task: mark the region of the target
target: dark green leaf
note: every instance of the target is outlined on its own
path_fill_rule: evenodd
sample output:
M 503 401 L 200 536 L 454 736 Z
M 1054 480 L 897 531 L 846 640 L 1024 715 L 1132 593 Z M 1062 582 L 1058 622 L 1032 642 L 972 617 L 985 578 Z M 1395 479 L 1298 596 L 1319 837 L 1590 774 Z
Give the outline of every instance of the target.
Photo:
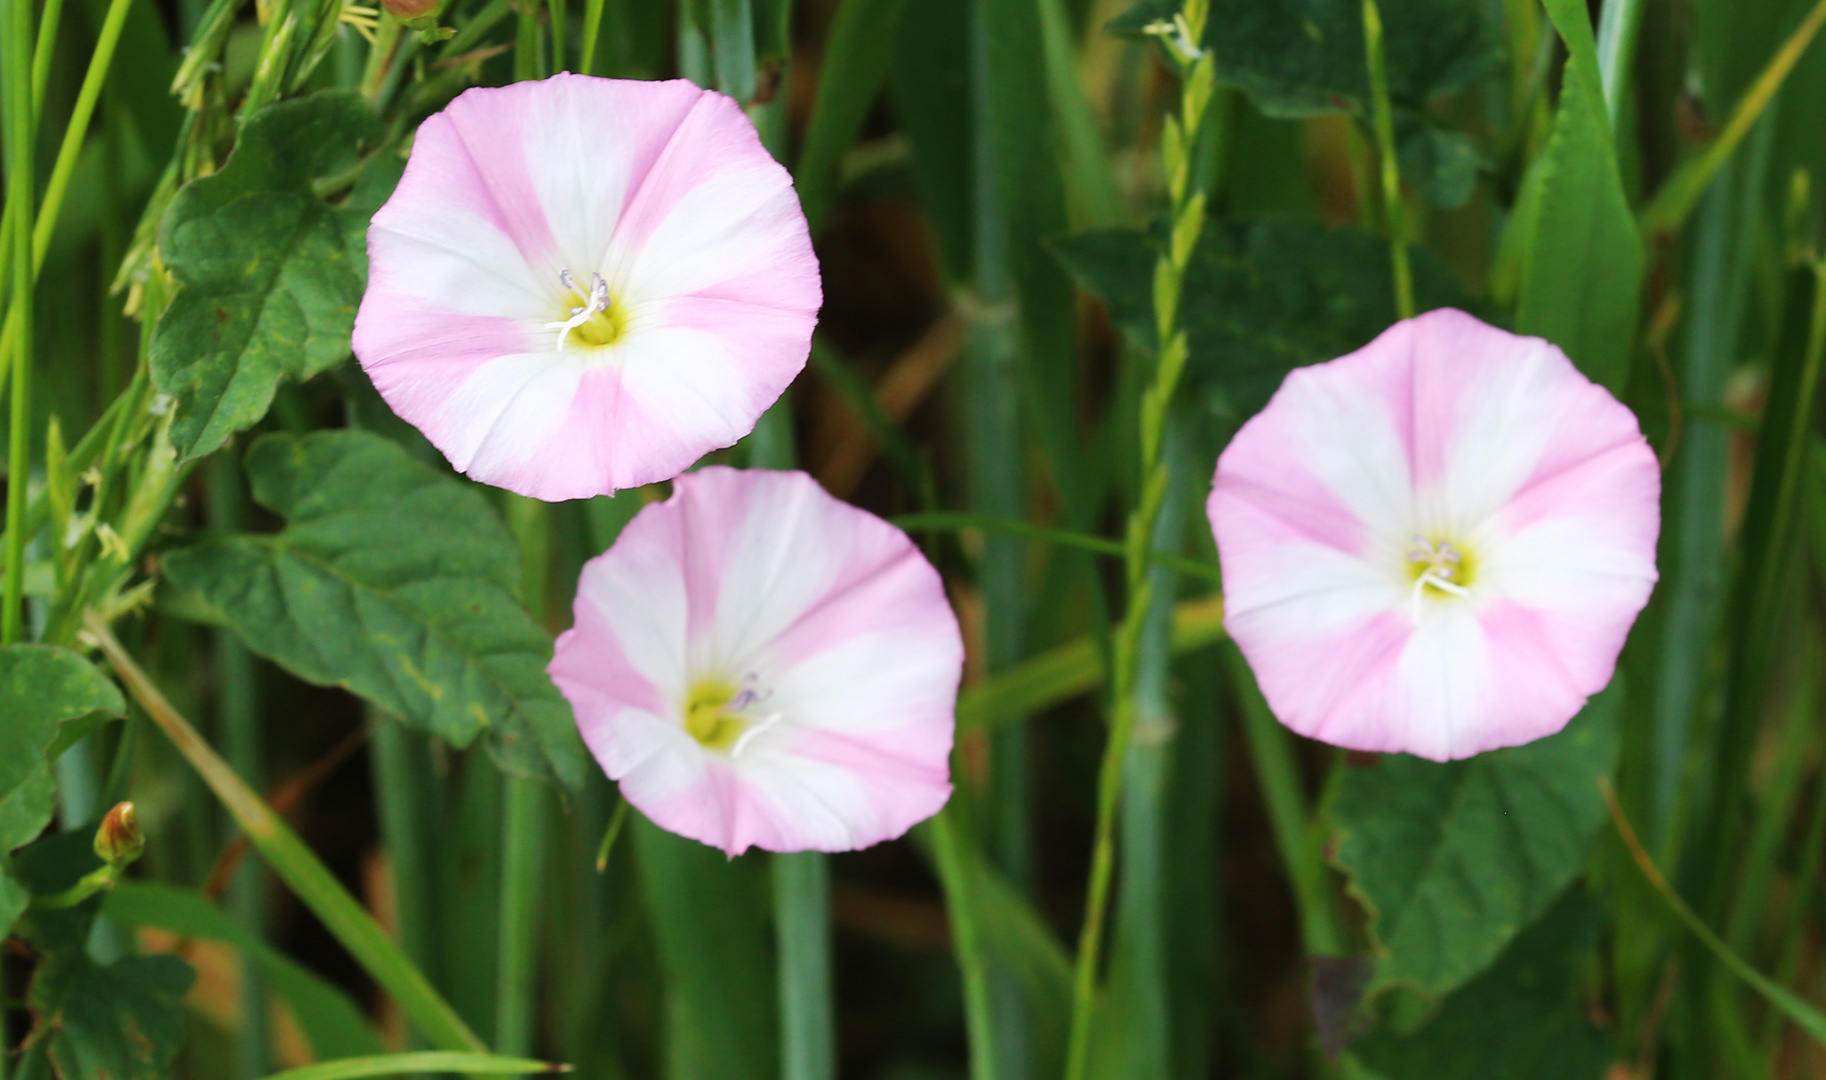
M 973 119 L 970 78 L 970 5 L 964 0 L 923 0 L 916 18 L 902 19 L 895 40 L 889 86 L 901 123 L 914 147 L 913 167 L 921 198 L 937 235 L 940 260 L 946 278 L 956 284 L 971 277 Z
M 1421 195 L 1431 204 L 1447 209 L 1462 207 L 1473 195 L 1479 171 L 1484 166 L 1484 157 L 1476 142 L 1463 134 L 1443 129 L 1427 119 L 1401 125 L 1398 152 L 1402 174 L 1411 180 Z
M 730 859 L 713 848 L 662 830 L 637 813 L 631 824 L 634 851 L 654 927 L 664 980 L 666 1074 L 677 1080 L 771 1080 L 779 1074 L 774 996 L 776 981 L 771 957 L 766 898 L 758 858 Z
M 345 359 L 366 273 L 365 232 L 376 192 L 365 186 L 341 207 L 331 207 L 314 191 L 313 181 L 342 174 L 356 164 L 358 145 L 379 135 L 379 122 L 358 94 L 328 91 L 263 108 L 244 125 L 235 151 L 221 170 L 181 188 L 160 225 L 159 250 L 183 287 L 159 321 L 150 346 L 154 383 L 177 402 L 171 441 L 185 458 L 207 454 L 264 415 L 281 380 L 309 378 Z
M 384 1048 L 358 1006 L 346 993 L 271 947 L 199 893 L 170 886 L 130 880 L 119 884 L 106 898 L 101 912 L 116 922 L 132 927 L 153 926 L 183 937 L 219 941 L 234 946 L 255 963 L 270 987 L 287 1001 L 316 1057 L 326 1059 L 381 1054 Z
M 504 768 L 527 775 L 553 774 L 572 789 L 583 781 L 584 757 L 569 707 L 544 672 L 552 644 L 517 600 L 519 569 L 515 541 L 479 491 L 419 462 L 379 435 L 334 430 L 297 438 L 275 434 L 258 439 L 248 453 L 247 467 L 256 501 L 286 518 L 289 526 L 278 534 L 225 536 L 167 555 L 163 564 L 173 585 L 190 595 L 186 607 L 236 631 L 250 648 L 310 682 L 347 687 L 413 726 L 463 746 L 484 730 L 493 733 L 491 748 Z
M 1341 780 L 1331 817 L 1338 834 L 1334 860 L 1351 877 L 1351 889 L 1370 912 L 1372 933 L 1382 953 L 1372 989 L 1402 984 L 1434 997 L 1449 993 L 1485 969 L 1524 926 L 1533 921 L 1580 871 L 1605 811 L 1598 784 L 1615 766 L 1621 685 L 1613 682 L 1560 733 L 1527 745 L 1488 753 L 1463 761 L 1439 764 L 1404 755 L 1382 755 L 1373 767 L 1348 770 Z
M 1438 1012 L 1413 1034 L 1399 1034 L 1385 1027 L 1370 1033 L 1351 1048 L 1351 1055 L 1383 1080 L 1599 1080 L 1613 1056 L 1605 1038 L 1580 1009 L 1574 994 L 1577 964 L 1596 946 L 1600 915 L 1595 903 L 1581 891 L 1567 893 L 1538 922 L 1519 934 L 1489 970 L 1447 998 Z
M 1288 220 L 1221 222 L 1206 226 L 1189 268 L 1181 309 L 1191 348 L 1186 376 L 1221 413 L 1240 420 L 1261 407 L 1288 371 L 1298 366 L 1333 358 L 1360 347 L 1396 320 L 1387 241 L 1364 230 Z M 1139 228 L 1083 232 L 1053 241 L 1052 248 L 1082 285 L 1103 300 L 1117 326 L 1144 350 L 1155 348 L 1151 283 L 1158 248 Z M 1470 304 L 1449 270 L 1427 252 L 1412 251 L 1415 291 L 1420 310 Z
M 190 966 L 174 956 L 129 956 L 105 966 L 95 963 L 81 948 L 55 950 L 35 972 L 28 999 L 38 1021 L 30 1038 L 46 1040 L 48 1053 L 60 1080 L 153 1080 L 166 1075 L 184 1035 L 182 1000 L 195 978 Z
M 77 653 L 51 646 L 15 645 L 0 648 L 0 748 L 0 855 L 36 837 L 50 820 L 54 807 L 54 786 L 49 766 L 57 754 L 87 731 L 99 714 L 121 716 L 125 706 L 119 690 L 105 675 Z

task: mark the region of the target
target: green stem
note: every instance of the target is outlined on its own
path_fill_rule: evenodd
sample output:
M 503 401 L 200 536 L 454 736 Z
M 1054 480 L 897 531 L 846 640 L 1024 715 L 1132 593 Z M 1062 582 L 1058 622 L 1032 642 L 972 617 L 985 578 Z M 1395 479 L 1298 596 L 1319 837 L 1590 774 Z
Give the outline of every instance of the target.
M 6 515 L 7 540 L 3 611 L 0 615 L 0 644 L 13 644 L 23 637 L 24 533 L 29 468 L 31 420 L 30 397 L 33 278 L 32 262 L 33 178 L 31 78 L 32 32 L 30 0 L 6 0 L 6 20 L 0 31 L 5 62 L 0 73 L 0 103 L 3 107 L 7 214 L 13 224 L 6 234 L 12 288 L 8 320 L 15 332 L 6 336 L 14 347 L 8 351 L 0 341 L 4 355 L 18 355 L 21 361 L 13 365 Z
M 1224 653 L 1241 707 L 1244 732 L 1252 762 L 1268 812 L 1278 852 L 1294 894 L 1300 918 L 1304 950 L 1308 956 L 1342 956 L 1345 951 L 1344 939 L 1331 899 L 1325 891 L 1323 858 L 1310 841 L 1308 802 L 1297 769 L 1287 731 L 1273 716 L 1240 652 L 1226 646 Z
M 441 1052 L 417 1052 L 335 1060 L 273 1074 L 265 1080 L 358 1080 L 371 1077 L 389 1077 L 412 1072 L 460 1073 L 466 1075 L 518 1075 L 569 1072 L 569 1067 L 530 1059 L 498 1056 L 483 1053 Z
M 539 53 L 538 0 L 516 0 L 519 12 L 514 53 L 514 81 L 527 81 L 542 78 L 541 59 Z
M 548 7 L 551 41 L 551 72 L 566 71 L 566 56 L 564 47 L 565 25 L 564 0 L 549 0 Z
M 596 52 L 604 5 L 604 0 L 585 0 L 584 18 L 579 65 L 579 71 L 586 75 L 594 74 L 594 60 Z
M 976 919 L 974 853 L 969 850 L 960 832 L 954 807 L 950 803 L 929 822 L 935 860 L 945 894 L 956 956 L 963 978 L 967 1029 L 970 1042 L 970 1080 L 998 1080 L 998 1062 L 994 1017 L 987 962 Z
M 1187 267 L 1204 222 L 1205 198 L 1191 183 L 1193 149 L 1215 84 L 1214 59 L 1208 51 L 1187 55 L 1188 44 L 1202 42 L 1208 6 L 1206 0 L 1187 0 L 1181 15 L 1185 41 L 1168 46 L 1180 67 L 1182 90 L 1179 115 L 1166 118 L 1161 151 L 1174 213 L 1169 245 L 1156 264 L 1153 293 L 1157 338 L 1162 345 L 1152 383 L 1142 394 L 1140 412 L 1139 499 L 1128 520 L 1125 538 L 1128 605 L 1114 639 L 1111 666 L 1111 722 L 1098 777 L 1096 815 L 1085 914 L 1079 937 L 1074 974 L 1072 1014 L 1065 1069 L 1066 1080 L 1082 1080 L 1088 1067 L 1090 1030 L 1114 865 L 1115 818 L 1121 799 L 1127 752 L 1136 721 L 1139 652 L 1152 598 L 1151 555 L 1156 527 L 1168 486 L 1168 471 L 1161 452 L 1171 404 L 1188 355 L 1187 338 L 1178 321 L 1179 298 Z
M 1726 163 L 1776 94 L 1826 20 L 1826 0 L 1820 0 L 1774 55 L 1737 104 L 1722 130 L 1699 156 L 1684 163 L 1665 181 L 1639 217 L 1639 224 L 1646 238 L 1679 230 L 1720 168 Z
M 1070 530 L 1036 525 L 1021 519 L 999 517 L 987 514 L 935 512 L 898 515 L 890 519 L 891 523 L 906 531 L 948 531 L 970 529 L 999 532 L 1110 556 L 1125 557 L 1128 549 L 1124 543 Z M 1149 553 L 1150 561 L 1159 567 L 1214 582 L 1222 580 L 1218 567 L 1154 547 Z
M 1397 314 L 1400 319 L 1412 318 L 1416 313 L 1405 227 L 1405 210 L 1402 197 L 1398 157 L 1395 143 L 1381 18 L 1375 0 L 1363 0 L 1362 16 L 1372 103 L 1373 128 L 1376 141 L 1386 229 L 1390 245 Z
M 1620 142 L 1622 113 L 1645 5 L 1644 0 L 1608 0 L 1601 9 L 1596 45 L 1610 129 Z
M 85 620 L 85 628 L 130 693 L 216 795 L 278 875 L 399 1006 L 402 1012 L 435 1046 L 453 1051 L 486 1052 L 486 1048 L 369 914 L 279 816 L 208 745 L 118 642 L 105 622 L 92 615 Z
M 779 964 L 778 969 L 781 1032 L 782 1080 L 834 1080 L 837 1076 L 828 923 L 828 861 L 821 852 L 777 854 L 771 858 Z
M 7 258 L 6 280 L 36 282 L 68 189 L 130 7 L 130 0 L 112 0 L 105 16 L 35 217 L 31 214 L 31 170 L 9 170 L 6 222 L 28 222 L 29 239 L 22 241 L 18 233 L 7 233 L 14 248 Z M 28 354 L 31 328 L 20 320 L 30 314 L 13 305 L 7 314 L 4 329 L 0 331 L 0 378 L 7 372 L 12 356 Z M 7 160 L 28 160 L 31 139 L 29 122 L 26 126 L 26 151 L 15 154 L 9 133 Z M 25 203 L 16 211 L 12 184 L 23 182 Z M 26 253 L 22 262 L 15 247 L 24 242 Z M 24 70 L 9 64 L 9 70 Z
M 1666 880 L 1642 846 L 1628 820 L 1623 814 L 1608 781 L 1604 779 L 1601 784 L 1615 827 L 1647 881 L 1661 896 L 1679 920 L 1719 961 L 1822 1045 L 1826 1045 L 1826 1018 L 1788 990 L 1764 976 L 1738 955 L 1700 919 Z
M 516 776 L 508 780 L 505 800 L 501 892 L 499 915 L 495 1045 L 505 1054 L 525 1054 L 532 1050 L 538 914 L 541 875 L 543 871 L 546 794 L 541 782 Z
M 540 781 L 516 777 L 508 779 L 503 815 L 502 873 L 498 918 L 495 1046 L 504 1053 L 523 1054 L 532 1050 L 538 915 L 544 858 L 546 822 L 546 796 Z M 521 594 L 537 621 L 545 622 L 550 548 L 550 505 L 523 496 L 509 496 L 508 519 L 519 541 L 522 567 Z

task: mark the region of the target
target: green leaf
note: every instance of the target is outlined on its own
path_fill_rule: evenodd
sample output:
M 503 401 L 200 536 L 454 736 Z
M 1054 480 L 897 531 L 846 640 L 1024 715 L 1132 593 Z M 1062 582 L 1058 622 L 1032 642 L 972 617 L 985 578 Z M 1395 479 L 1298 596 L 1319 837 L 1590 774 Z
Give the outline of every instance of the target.
M 1262 407 L 1287 372 L 1302 365 L 1333 358 L 1358 348 L 1396 321 L 1387 240 L 1364 230 L 1279 220 L 1208 223 L 1191 259 L 1180 308 L 1191 348 L 1185 377 L 1219 414 L 1240 420 Z M 1080 283 L 1106 303 L 1113 321 L 1138 347 L 1151 351 L 1156 347 L 1152 281 L 1158 248 L 1152 238 L 1140 228 L 1081 232 L 1052 241 L 1053 251 Z M 1449 269 L 1424 250 L 1412 250 L 1415 293 L 1419 310 L 1471 304 Z
M 1569 78 L 1547 147 L 1531 166 L 1503 241 L 1503 260 L 1514 263 L 1500 272 L 1514 277 L 1517 291 L 1516 327 L 1519 332 L 1541 336 L 1561 347 L 1585 375 L 1619 393 L 1628 377 L 1647 256 L 1625 193 L 1600 101 L 1577 88 Z
M 524 775 L 552 775 L 573 790 L 583 782 L 585 758 L 568 705 L 545 674 L 552 643 L 518 601 L 519 564 L 514 540 L 480 491 L 411 458 L 405 451 L 375 434 L 328 430 L 304 436 L 268 435 L 253 443 L 246 462 L 255 501 L 287 519 L 287 528 L 277 534 L 224 536 L 166 555 L 163 565 L 172 584 L 188 595 L 181 606 L 237 633 L 251 649 L 311 683 L 344 686 L 413 726 L 464 747 L 484 730 L 492 734 L 491 751 L 504 769 Z
M 385 192 L 363 184 L 342 206 L 332 207 L 313 189 L 316 180 L 346 173 L 356 163 L 359 144 L 379 136 L 379 122 L 359 95 L 348 91 L 327 91 L 260 109 L 243 127 L 236 149 L 220 172 L 191 182 L 177 193 L 160 226 L 159 249 L 168 267 L 183 286 L 159 320 L 152 339 L 150 365 L 155 386 L 176 399 L 171 441 L 185 459 L 206 454 L 263 417 L 281 380 L 310 378 L 345 359 L 366 276 L 365 235 L 368 220 Z
M 1564 731 L 1524 746 L 1489 752 L 1464 761 L 1440 764 L 1405 755 L 1382 755 L 1373 767 L 1346 770 L 1331 813 L 1337 835 L 1334 860 L 1351 878 L 1351 891 L 1365 904 L 1381 955 L 1371 990 L 1403 984 L 1430 996 L 1446 995 L 1486 968 L 1522 928 L 1534 920 L 1579 872 L 1606 811 L 1597 782 L 1612 773 L 1617 753 L 1617 716 L 1621 695 L 1620 680 L 1592 700 Z
M 31 1039 L 44 1039 L 59 1080 L 153 1080 L 165 1076 L 184 1036 L 182 1000 L 194 980 L 194 971 L 174 956 L 128 956 L 105 966 L 96 963 L 80 947 L 54 951 L 35 972 L 28 998 L 37 1019 Z
M 183 937 L 219 941 L 234 946 L 259 967 L 262 977 L 289 1005 L 316 1057 L 323 1059 L 377 1055 L 384 1049 L 359 1006 L 345 992 L 273 948 L 198 892 L 150 882 L 125 881 L 118 884 L 105 900 L 101 912 L 117 923 L 133 927 L 154 926 Z
M 664 984 L 665 1074 L 677 1080 L 773 1080 L 779 1073 L 774 992 L 777 984 L 771 956 L 765 887 L 757 858 L 730 859 L 716 849 L 665 831 L 637 813 L 631 823 L 633 847 L 657 942 Z
M 1436 1014 L 1414 1033 L 1396 1033 L 1385 1024 L 1352 1046 L 1349 1054 L 1384 1080 L 1598 1080 L 1613 1057 L 1606 1038 L 1589 1020 L 1575 998 L 1576 968 L 1597 944 L 1601 911 L 1587 895 L 1577 890 L 1566 893 L 1540 920 L 1517 936 L 1489 970 L 1448 997 Z
M 113 682 L 78 653 L 45 645 L 14 645 L 0 648 L 0 760 L 0 855 L 34 838 L 49 823 L 54 809 L 54 781 L 49 767 L 60 752 L 93 727 L 100 714 L 117 717 L 124 714 L 124 700 Z

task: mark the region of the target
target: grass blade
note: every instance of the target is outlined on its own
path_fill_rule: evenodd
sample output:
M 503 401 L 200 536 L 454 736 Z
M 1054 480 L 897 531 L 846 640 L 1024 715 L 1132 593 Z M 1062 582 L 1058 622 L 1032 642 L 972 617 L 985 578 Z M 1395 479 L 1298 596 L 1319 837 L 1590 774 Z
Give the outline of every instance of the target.
M 414 1071 L 435 1071 L 473 1075 L 520 1075 L 562 1073 L 570 1071 L 568 1066 L 521 1058 L 499 1056 L 482 1053 L 438 1052 L 414 1052 L 337 1060 L 272 1074 L 265 1080 L 357 1080 L 369 1077 L 386 1077 Z
M 1628 820 L 1624 815 L 1608 782 L 1603 780 L 1601 787 L 1618 833 L 1650 885 L 1661 895 L 1678 919 L 1724 966 L 1763 996 L 1766 1000 L 1820 1043 L 1826 1046 L 1826 1018 L 1791 992 L 1764 976 L 1737 954 L 1701 920 L 1666 880 L 1641 844 Z
M 391 996 L 405 1014 L 433 1044 L 449 1050 L 484 1052 L 487 1047 L 476 1037 L 372 917 L 348 892 L 288 825 L 215 753 L 118 642 L 105 622 L 92 615 L 85 622 L 86 629 L 131 694 L 209 786 L 279 876 Z

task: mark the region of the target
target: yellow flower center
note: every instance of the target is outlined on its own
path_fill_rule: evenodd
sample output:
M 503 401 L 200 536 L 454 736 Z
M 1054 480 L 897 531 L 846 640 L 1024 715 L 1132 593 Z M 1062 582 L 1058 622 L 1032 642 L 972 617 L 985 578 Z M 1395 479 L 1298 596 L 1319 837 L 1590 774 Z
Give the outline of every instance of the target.
M 1475 579 L 1476 562 L 1469 549 L 1448 539 L 1431 540 L 1417 534 L 1413 539 L 1413 547 L 1407 554 L 1407 568 L 1410 580 L 1422 589 L 1429 588 L 1440 594 L 1463 595 Z
M 742 718 L 729 712 L 727 708 L 739 693 L 725 681 L 710 679 L 698 682 L 687 697 L 685 709 L 685 727 L 688 733 L 707 749 L 728 750 L 740 736 L 747 724 Z
M 760 713 L 757 709 L 771 697 L 771 692 L 756 690 L 757 675 L 750 673 L 738 687 L 718 678 L 705 678 L 696 682 L 687 696 L 684 711 L 685 730 L 706 749 L 724 752 L 736 758 L 758 737 L 782 721 L 783 715 L 778 712 Z
M 560 295 L 556 307 L 566 315 L 545 325 L 557 333 L 555 349 L 562 351 L 567 345 L 588 349 L 595 349 L 614 344 L 625 335 L 628 325 L 627 306 L 614 302 L 609 293 L 607 283 L 600 274 L 592 274 L 587 291 L 579 286 L 570 271 L 566 270 L 560 275 L 565 292 Z M 571 303 L 580 297 L 582 304 Z

